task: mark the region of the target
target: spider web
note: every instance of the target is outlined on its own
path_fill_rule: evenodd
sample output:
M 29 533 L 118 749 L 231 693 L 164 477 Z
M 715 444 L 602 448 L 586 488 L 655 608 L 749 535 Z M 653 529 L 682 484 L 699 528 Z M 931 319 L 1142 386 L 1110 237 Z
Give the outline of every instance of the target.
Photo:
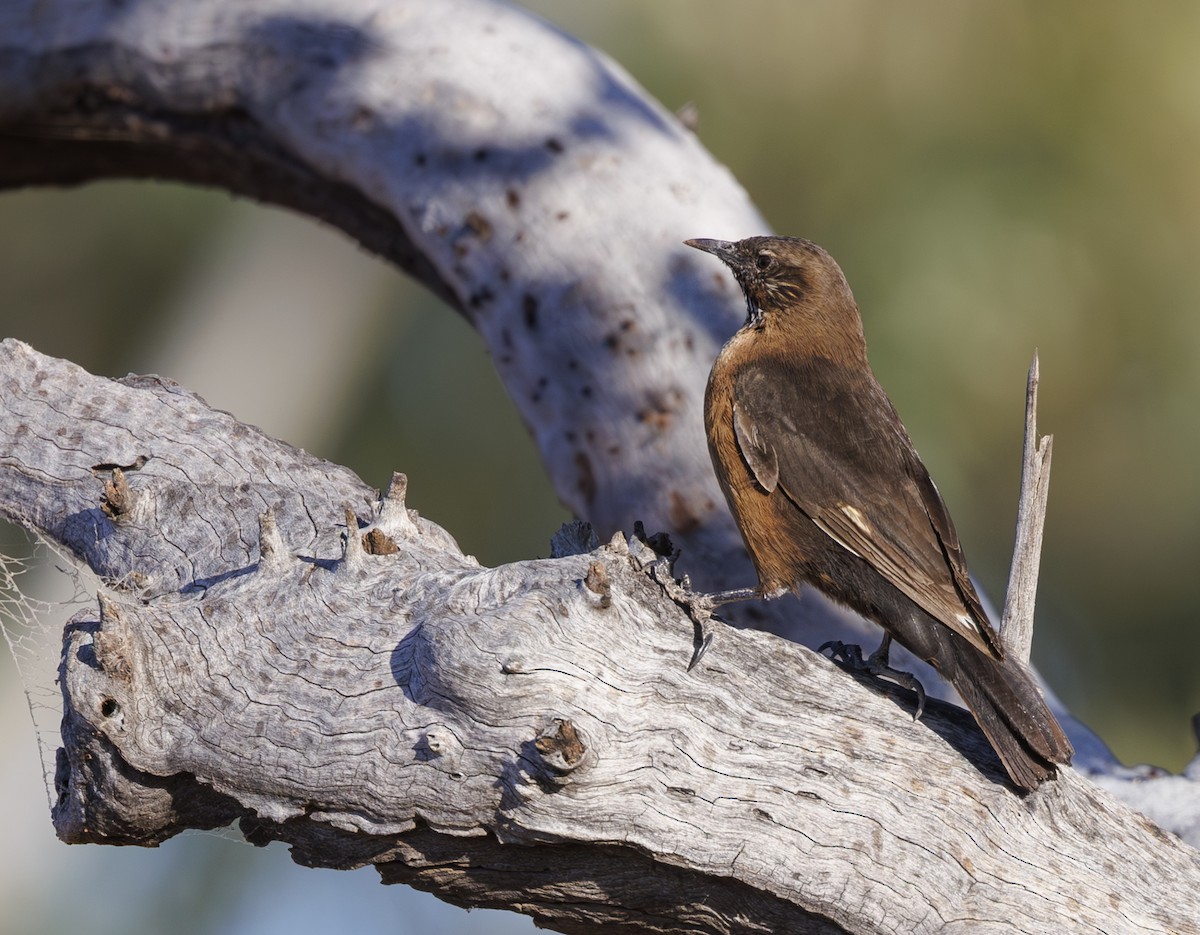
M 92 571 L 60 547 L 39 535 L 5 524 L 0 527 L 0 627 L 22 684 L 32 718 L 48 802 L 52 807 L 55 801 L 54 778 L 56 752 L 61 743 L 62 697 L 58 682 L 63 626 L 78 610 L 97 608 L 97 592 L 108 590 Z
M 33 531 L 0 522 L 0 627 L 19 676 L 33 723 L 48 804 L 52 810 L 56 801 L 55 776 L 57 752 L 62 744 L 60 728 L 64 703 L 59 678 L 64 625 L 82 609 L 98 615 L 98 594 L 116 604 L 129 603 L 128 595 L 110 586 L 84 563 L 57 544 Z M 189 830 L 185 834 L 213 836 L 237 843 L 246 843 L 235 824 L 207 831 Z

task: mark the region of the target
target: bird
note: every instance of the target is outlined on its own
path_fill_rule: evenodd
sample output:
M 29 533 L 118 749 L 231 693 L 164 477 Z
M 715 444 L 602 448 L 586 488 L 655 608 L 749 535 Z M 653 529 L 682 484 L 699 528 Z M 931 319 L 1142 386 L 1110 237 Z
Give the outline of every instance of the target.
M 888 665 L 892 639 L 934 667 L 957 690 L 1018 789 L 1031 792 L 1070 761 L 1074 749 L 1023 662 L 1005 651 L 970 578 L 960 541 L 946 506 L 915 449 L 893 405 L 870 369 L 860 311 L 840 266 L 821 246 L 797 237 L 756 236 L 734 242 L 695 238 L 684 243 L 718 258 L 730 268 L 744 295 L 748 317 L 715 358 L 705 393 L 704 424 L 715 473 L 757 572 L 758 586 L 707 595 L 711 606 L 754 597 L 773 598 L 809 585 L 881 626 L 885 634 L 879 649 L 864 661 L 860 649 L 835 642 L 824 645 L 855 667 L 898 681 L 918 691 L 918 718 L 925 695 L 917 678 Z

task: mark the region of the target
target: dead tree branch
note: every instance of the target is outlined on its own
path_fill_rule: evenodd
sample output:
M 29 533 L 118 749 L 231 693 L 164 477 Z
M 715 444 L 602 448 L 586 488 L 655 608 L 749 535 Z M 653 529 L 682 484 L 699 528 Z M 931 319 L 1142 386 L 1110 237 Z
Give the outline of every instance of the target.
M 688 672 L 694 630 L 686 615 L 643 569 L 659 557 L 644 544 L 619 537 L 594 551 L 487 569 L 462 554 L 448 533 L 405 508 L 400 480 L 381 498 L 349 472 L 276 442 L 157 377 L 109 382 L 8 340 L 0 345 L 0 431 L 11 443 L 0 467 L 0 512 L 62 543 L 110 579 L 97 613 L 77 615 L 68 625 L 61 675 L 65 713 L 54 822 L 65 841 L 153 844 L 188 827 L 215 827 L 236 819 L 251 842 L 288 841 L 298 861 L 337 869 L 376 864 L 385 880 L 411 883 L 459 904 L 514 907 L 563 932 L 616 924 L 629 931 L 804 932 L 903 931 L 1182 931 L 1200 914 L 1200 868 L 1195 853 L 1069 769 L 1031 796 L 1017 796 L 969 715 L 937 702 L 914 724 L 908 698 L 883 695 L 804 648 L 757 631 L 725 631 L 698 669 Z

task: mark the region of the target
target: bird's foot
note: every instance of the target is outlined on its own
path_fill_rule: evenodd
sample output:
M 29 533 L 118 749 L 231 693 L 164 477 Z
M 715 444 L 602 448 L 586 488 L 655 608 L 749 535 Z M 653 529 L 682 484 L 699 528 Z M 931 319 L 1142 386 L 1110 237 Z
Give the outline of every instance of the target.
M 680 579 L 674 578 L 674 565 L 680 554 L 674 547 L 669 536 L 663 532 L 648 537 L 642 523 L 637 521 L 634 528 L 634 537 L 659 556 L 642 567 L 677 605 L 684 609 L 693 622 L 695 630 L 693 654 L 687 668 L 689 672 L 696 666 L 712 644 L 714 634 L 706 632 L 705 623 L 714 618 L 713 609 L 727 603 L 760 598 L 764 595 L 760 588 L 743 588 L 710 593 L 697 593 L 693 591 L 689 577 L 685 575 Z
M 710 595 L 697 593 L 691 590 L 690 580 L 686 575 L 681 579 L 676 579 L 673 573 L 675 555 L 661 557 L 649 565 L 646 570 L 650 576 L 676 604 L 686 611 L 694 626 L 693 654 L 687 668 L 689 672 L 696 666 L 711 646 L 713 634 L 705 631 L 705 623 L 713 617 L 712 611 L 716 605 L 710 599 Z
M 855 644 L 846 644 L 839 640 L 828 641 L 819 647 L 818 652 L 825 653 L 828 649 L 831 660 L 840 660 L 845 667 L 855 672 L 866 673 L 876 678 L 883 678 L 910 690 L 916 694 L 917 704 L 913 719 L 917 720 L 922 716 L 926 700 L 926 693 L 920 681 L 911 673 L 895 669 L 889 665 L 890 638 L 885 640 L 878 650 L 864 660 L 861 647 Z
M 692 592 L 689 578 L 676 579 L 674 575 L 674 565 L 680 553 L 674 547 L 669 536 L 664 533 L 648 536 L 641 521 L 636 521 L 634 528 L 634 538 L 649 548 L 657 557 L 643 566 L 648 574 L 676 604 L 686 610 L 694 626 L 693 654 L 687 668 L 689 672 L 697 665 L 712 643 L 713 635 L 705 631 L 704 623 L 711 618 L 714 605 L 706 600 L 707 595 Z

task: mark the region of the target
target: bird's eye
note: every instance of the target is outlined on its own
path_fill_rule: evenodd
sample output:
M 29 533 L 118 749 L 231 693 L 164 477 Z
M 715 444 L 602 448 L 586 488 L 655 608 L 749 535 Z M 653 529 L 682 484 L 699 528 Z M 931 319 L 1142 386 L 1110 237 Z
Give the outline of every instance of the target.
M 761 271 L 764 271 L 770 268 L 774 263 L 774 258 L 769 254 L 765 253 L 761 253 L 756 256 L 755 262 L 756 268 Z

